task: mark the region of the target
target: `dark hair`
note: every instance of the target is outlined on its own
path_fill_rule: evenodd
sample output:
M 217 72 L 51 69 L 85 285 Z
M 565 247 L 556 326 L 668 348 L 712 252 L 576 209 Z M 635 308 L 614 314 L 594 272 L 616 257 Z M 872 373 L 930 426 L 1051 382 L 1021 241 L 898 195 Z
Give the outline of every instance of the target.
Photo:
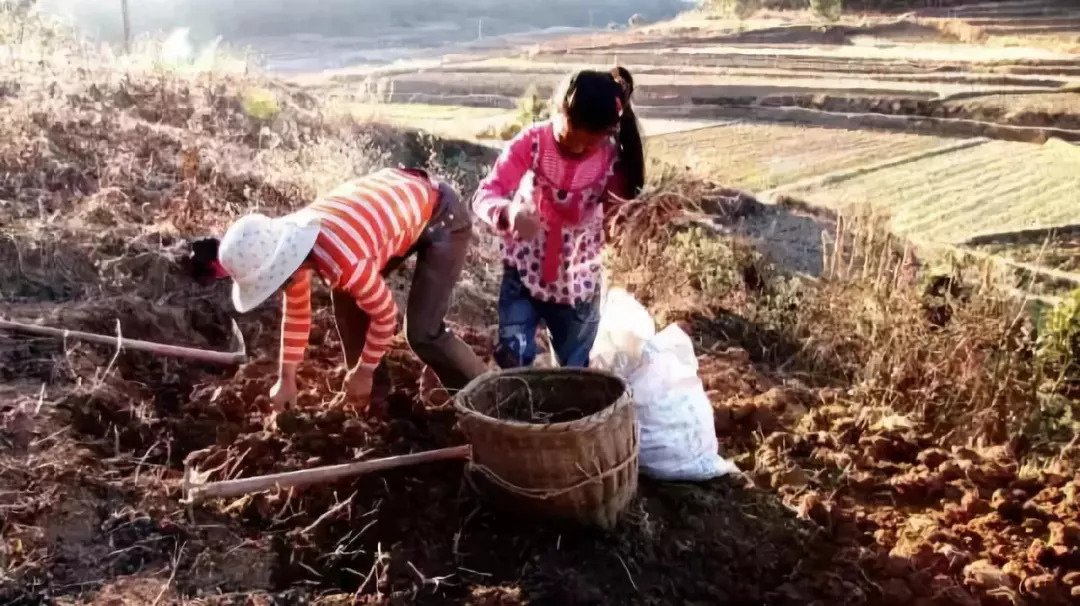
M 639 194 L 645 183 L 644 149 L 639 125 L 631 104 L 634 87 L 633 78 L 629 71 L 622 67 L 615 67 L 609 72 L 584 70 L 574 73 L 561 84 L 555 95 L 555 104 L 567 117 L 572 127 L 594 132 L 604 132 L 619 126 L 618 139 L 620 168 L 626 176 L 630 198 Z M 620 116 L 619 105 L 623 111 Z
M 191 250 L 187 259 L 187 268 L 192 278 L 204 285 L 212 283 L 219 277 L 218 268 L 218 251 L 220 242 L 217 238 L 209 237 L 204 237 L 191 242 L 190 246 Z

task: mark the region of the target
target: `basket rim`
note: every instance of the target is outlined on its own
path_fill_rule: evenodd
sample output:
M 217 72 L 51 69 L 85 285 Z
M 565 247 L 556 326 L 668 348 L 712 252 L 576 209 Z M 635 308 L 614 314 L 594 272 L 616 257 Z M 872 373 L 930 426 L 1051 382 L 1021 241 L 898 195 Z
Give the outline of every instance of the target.
M 456 394 L 453 401 L 455 410 L 462 416 L 489 425 L 537 431 L 575 431 L 586 425 L 592 425 L 606 420 L 617 411 L 624 407 L 632 406 L 629 383 L 614 373 L 588 368 L 516 368 L 492 371 L 475 378 Z M 623 387 L 623 394 L 603 409 L 575 420 L 549 424 L 529 423 L 524 421 L 499 419 L 465 406 L 462 402 L 466 400 L 482 386 L 491 381 L 507 377 L 537 375 L 571 375 L 599 377 L 616 380 Z

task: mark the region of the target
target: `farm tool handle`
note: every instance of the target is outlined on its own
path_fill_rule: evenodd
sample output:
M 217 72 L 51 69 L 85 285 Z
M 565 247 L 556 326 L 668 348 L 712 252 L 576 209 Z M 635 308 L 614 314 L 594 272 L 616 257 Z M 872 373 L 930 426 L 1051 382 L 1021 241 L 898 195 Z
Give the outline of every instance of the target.
M 384 458 L 246 478 L 206 483 L 191 483 L 192 469 L 185 470 L 183 490 L 187 501 L 195 503 L 205 499 L 234 497 L 270 489 L 276 487 L 281 488 L 307 486 L 313 484 L 332 481 L 351 476 L 423 463 L 454 459 L 467 459 L 471 457 L 471 446 L 466 445 L 411 454 Z
M 145 351 L 162 355 L 184 358 L 206 362 L 226 365 L 239 363 L 246 359 L 246 351 L 241 333 L 234 320 L 232 327 L 233 339 L 238 346 L 238 350 L 233 352 L 219 352 L 187 347 L 177 346 L 124 338 L 120 335 L 110 336 L 72 330 L 54 328 L 18 322 L 0 318 L 0 330 L 9 330 L 61 338 L 73 338 L 89 342 L 113 345 L 132 350 Z

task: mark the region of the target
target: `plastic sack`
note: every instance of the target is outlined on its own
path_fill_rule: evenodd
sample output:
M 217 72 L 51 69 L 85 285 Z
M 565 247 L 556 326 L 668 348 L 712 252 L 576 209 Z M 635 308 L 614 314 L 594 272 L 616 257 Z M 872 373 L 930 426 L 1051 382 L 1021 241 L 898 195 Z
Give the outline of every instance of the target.
M 690 337 L 675 324 L 655 334 L 655 322 L 649 313 L 626 291 L 614 288 L 605 298 L 597 340 L 591 353 L 590 365 L 613 373 L 625 379 L 632 389 L 640 430 L 639 466 L 643 474 L 662 480 L 701 481 L 740 471 L 736 466 L 719 455 L 712 408 L 698 374 L 698 365 Z
M 628 292 L 620 288 L 614 288 L 605 292 L 601 310 L 601 317 L 596 338 L 590 353 L 590 367 L 606 370 L 626 379 L 638 367 L 646 343 L 656 335 L 655 322 L 650 313 Z

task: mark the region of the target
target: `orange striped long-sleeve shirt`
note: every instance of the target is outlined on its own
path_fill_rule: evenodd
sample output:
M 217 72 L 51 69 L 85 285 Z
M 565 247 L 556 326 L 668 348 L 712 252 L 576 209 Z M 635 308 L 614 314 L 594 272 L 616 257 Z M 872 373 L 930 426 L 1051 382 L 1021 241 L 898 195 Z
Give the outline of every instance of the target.
M 301 211 L 315 216 L 320 222 L 320 230 L 313 251 L 316 272 L 333 288 L 347 291 L 371 319 L 360 361 L 361 365 L 373 367 L 379 363 L 394 335 L 397 319 L 397 307 L 381 273 L 389 258 L 405 254 L 420 236 L 431 217 L 438 195 L 437 187 L 427 178 L 396 169 L 385 169 L 344 184 Z M 285 364 L 297 364 L 303 359 L 309 338 L 311 325 L 310 270 L 303 268 L 295 274 L 285 290 L 281 342 L 281 361 Z

